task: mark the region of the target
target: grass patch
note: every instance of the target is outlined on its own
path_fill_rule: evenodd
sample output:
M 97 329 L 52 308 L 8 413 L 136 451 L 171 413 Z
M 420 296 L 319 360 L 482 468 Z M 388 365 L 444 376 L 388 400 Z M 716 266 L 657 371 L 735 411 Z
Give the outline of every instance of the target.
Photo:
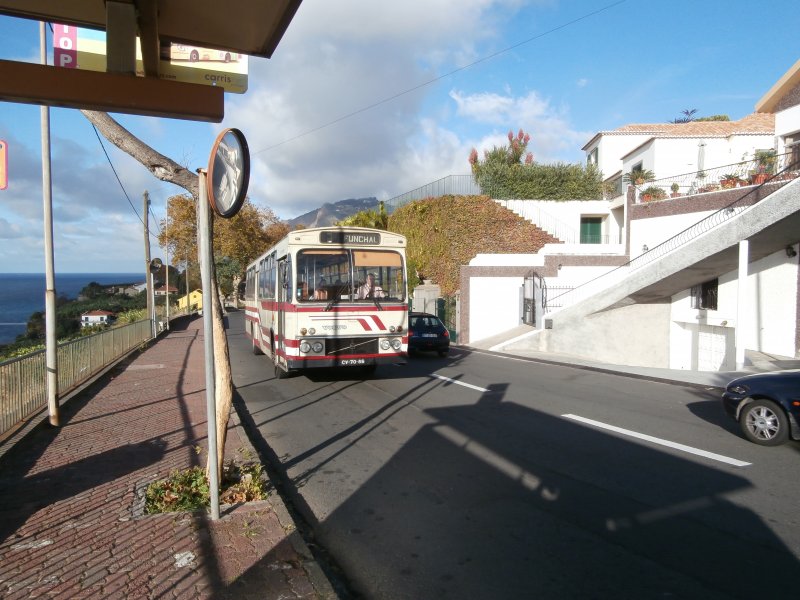
M 197 466 L 188 469 L 172 471 L 166 479 L 151 483 L 147 488 L 145 494 L 145 514 L 182 511 L 191 511 L 204 509 L 210 505 L 210 488 L 204 467 Z M 221 481 L 220 504 L 232 504 L 266 499 L 268 495 L 262 464 L 255 462 L 239 464 L 232 460 L 224 465 Z

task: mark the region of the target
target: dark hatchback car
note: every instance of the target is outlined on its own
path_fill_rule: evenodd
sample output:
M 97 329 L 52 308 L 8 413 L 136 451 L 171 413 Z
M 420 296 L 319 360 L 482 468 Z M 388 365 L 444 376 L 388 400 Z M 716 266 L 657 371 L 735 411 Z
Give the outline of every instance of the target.
M 771 446 L 779 445 L 791 439 L 800 440 L 800 370 L 787 370 L 749 375 L 735 379 L 728 384 L 722 398 L 723 405 L 727 413 L 738 422 L 745 437 L 750 441 L 760 445 Z
M 411 312 L 409 315 L 408 342 L 408 352 L 410 356 L 417 351 L 436 351 L 440 356 L 444 356 L 448 353 L 450 344 L 450 337 L 447 329 L 438 317 L 432 314 Z

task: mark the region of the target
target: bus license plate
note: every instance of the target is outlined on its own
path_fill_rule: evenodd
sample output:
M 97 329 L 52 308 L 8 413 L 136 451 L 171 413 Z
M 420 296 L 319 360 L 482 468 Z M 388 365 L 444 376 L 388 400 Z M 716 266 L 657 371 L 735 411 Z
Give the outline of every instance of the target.
M 362 358 L 358 359 L 343 359 L 340 364 L 344 366 L 355 365 L 364 365 L 366 364 L 366 360 Z

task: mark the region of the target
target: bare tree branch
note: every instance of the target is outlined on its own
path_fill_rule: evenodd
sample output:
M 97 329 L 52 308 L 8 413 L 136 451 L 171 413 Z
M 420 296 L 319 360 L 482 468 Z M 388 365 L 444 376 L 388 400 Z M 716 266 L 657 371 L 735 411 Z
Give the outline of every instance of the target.
M 83 114 L 99 131 L 105 138 L 146 167 L 156 178 L 175 184 L 186 190 L 196 199 L 198 196 L 197 175 L 165 156 L 159 153 L 136 137 L 118 123 L 105 112 L 81 110 Z

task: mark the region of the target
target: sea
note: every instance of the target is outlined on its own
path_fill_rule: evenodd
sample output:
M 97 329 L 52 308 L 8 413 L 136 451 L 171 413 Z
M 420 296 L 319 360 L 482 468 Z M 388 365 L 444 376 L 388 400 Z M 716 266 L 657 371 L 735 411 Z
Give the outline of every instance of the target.
M 45 274 L 17 273 L 0 273 L 0 344 L 12 343 L 18 335 L 25 333 L 27 322 L 32 313 L 44 310 L 45 304 L 46 281 Z M 145 275 L 141 273 L 62 273 L 55 275 L 55 290 L 57 296 L 65 296 L 73 300 L 77 299 L 80 290 L 92 282 L 104 285 L 127 283 L 144 283 Z

